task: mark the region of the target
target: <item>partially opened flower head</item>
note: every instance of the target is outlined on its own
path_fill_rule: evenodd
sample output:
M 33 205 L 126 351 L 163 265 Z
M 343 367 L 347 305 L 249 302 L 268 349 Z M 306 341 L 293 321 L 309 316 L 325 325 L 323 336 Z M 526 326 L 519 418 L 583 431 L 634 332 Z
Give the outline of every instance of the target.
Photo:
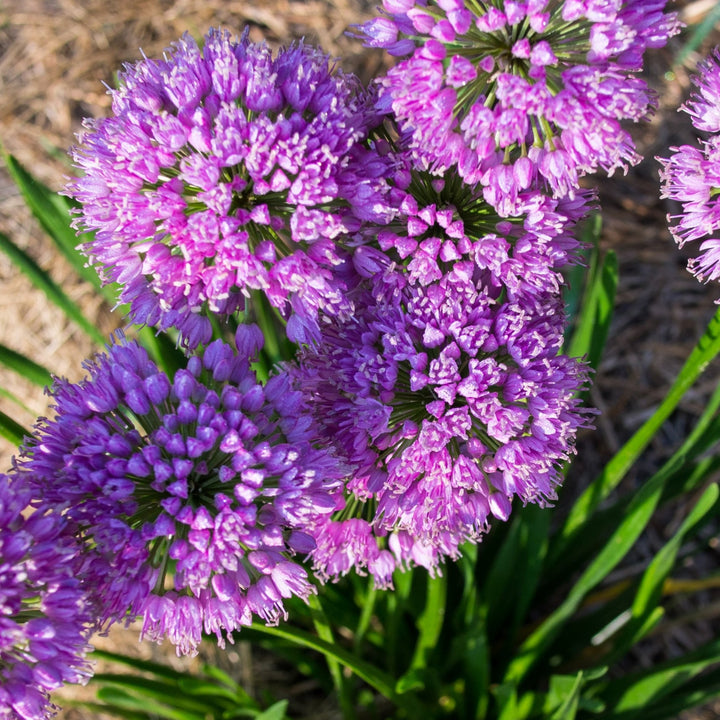
M 671 148 L 672 153 L 668 159 L 659 159 L 663 166 L 662 175 L 662 197 L 677 201 L 681 206 L 681 212 L 669 215 L 670 231 L 681 248 L 685 243 L 700 241 L 700 254 L 689 261 L 689 270 L 700 280 L 704 282 L 720 280 L 720 49 L 716 49 L 710 57 L 699 66 L 699 74 L 694 80 L 695 92 L 682 109 L 691 116 L 693 126 L 703 135 L 697 146 L 686 145 Z
M 49 693 L 66 683 L 83 682 L 90 676 L 90 668 L 85 658 L 92 621 L 91 609 L 75 571 L 78 547 L 66 530 L 66 521 L 59 513 L 29 512 L 33 492 L 21 477 L 0 475 L 0 717 L 9 720 L 37 720 L 55 715 L 56 709 L 49 700 Z
M 356 156 L 364 153 L 360 145 L 375 117 L 371 101 L 355 76 L 342 73 L 321 51 L 301 42 L 273 55 L 267 46 L 250 42 L 246 33 L 235 41 L 221 31 L 211 30 L 200 46 L 187 34 L 160 60 L 145 59 L 119 73 L 119 89 L 111 91 L 113 117 L 88 122 L 72 157 L 83 175 L 68 185 L 68 192 L 82 204 L 78 227 L 95 233 L 81 248 L 107 280 L 121 284 L 120 301 L 129 303 L 133 322 L 180 329 L 185 344 L 193 347 L 210 339 L 210 323 L 206 315 L 233 314 L 252 290 L 265 292 L 272 304 L 288 316 L 293 312 L 312 321 L 320 307 L 331 314 L 350 310 L 332 272 L 343 256 L 335 240 L 356 228 L 360 218 L 376 212 Z
M 314 589 L 294 555 L 312 551 L 311 530 L 334 510 L 336 493 L 343 470 L 331 454 L 313 447 L 313 424 L 302 414 L 301 399 L 283 374 L 259 384 L 249 362 L 263 342 L 258 327 L 241 326 L 237 335 L 237 350 L 217 340 L 169 378 L 136 342 L 117 342 L 88 366 L 90 376 L 78 384 L 58 380 L 52 389 L 56 417 L 40 423 L 26 446 L 19 466 L 48 506 L 62 508 L 87 550 L 79 573 L 96 596 L 101 624 L 143 616 L 143 632 L 153 639 L 169 638 L 182 653 L 195 652 L 203 630 L 219 637 L 250 623 L 255 615 L 272 624 L 285 616 L 283 600 L 291 596 L 306 598 Z
M 679 29 L 676 15 L 663 13 L 664 0 L 546 0 L 473 2 L 461 0 L 383 0 L 384 14 L 360 27 L 361 35 L 369 46 L 383 47 L 402 58 L 381 80 L 383 108 L 392 111 L 411 138 L 417 159 L 438 174 L 453 166 L 467 182 L 482 182 L 492 202 L 501 193 L 512 202 L 521 191 L 539 184 L 558 196 L 574 193 L 581 175 L 601 169 L 611 172 L 640 159 L 621 121 L 645 118 L 653 103 L 647 84 L 631 73 L 641 68 L 645 48 L 660 46 Z

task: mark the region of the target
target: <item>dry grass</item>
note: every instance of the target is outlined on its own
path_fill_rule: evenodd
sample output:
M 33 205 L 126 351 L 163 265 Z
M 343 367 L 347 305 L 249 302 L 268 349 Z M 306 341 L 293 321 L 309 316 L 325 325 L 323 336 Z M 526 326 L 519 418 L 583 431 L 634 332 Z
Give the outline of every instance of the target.
M 71 170 L 65 153 L 83 117 L 106 115 L 110 102 L 102 83 L 113 85 L 113 74 L 123 63 L 137 60 L 140 47 L 149 57 L 159 54 L 185 31 L 200 37 L 210 26 L 222 26 L 236 32 L 249 23 L 252 37 L 281 45 L 301 36 L 341 58 L 341 65 L 368 80 L 385 62 L 379 53 L 368 53 L 343 33 L 349 24 L 371 16 L 375 3 L 350 0 L 300 2 L 277 0 L 250 3 L 231 0 L 123 0 L 7 0 L 0 8 L 0 138 L 6 148 L 53 188 L 60 189 Z M 674 247 L 666 228 L 665 214 L 673 209 L 658 198 L 656 155 L 666 155 L 670 146 L 693 141 L 688 121 L 674 111 L 689 90 L 688 70 L 679 67 L 669 79 L 665 73 L 680 45 L 675 40 L 668 49 L 652 53 L 650 71 L 661 101 L 659 111 L 651 124 L 635 132 L 640 149 L 649 159 L 626 176 L 597 182 L 604 210 L 603 246 L 618 251 L 621 280 L 616 313 L 605 358 L 595 378 L 592 400 L 603 412 L 596 433 L 581 438 L 578 460 L 564 491 L 572 496 L 655 409 L 714 309 L 717 287 L 701 287 L 684 269 L 684 260 Z M 80 360 L 93 352 L 92 344 L 0 255 L 0 342 L 37 359 L 57 374 L 76 379 L 81 375 Z M 33 255 L 108 334 L 119 321 L 85 284 L 79 281 L 35 226 L 4 169 L 0 168 L 0 228 Z M 677 445 L 701 410 L 717 376 L 717 366 L 691 391 L 625 483 L 632 486 L 648 478 Z M 673 626 L 632 660 L 640 666 L 694 645 L 719 631 L 715 614 L 680 628 Z M 12 389 L 30 408 L 24 413 L 0 397 L 0 408 L 28 426 L 48 409 L 42 392 L 0 367 L 0 385 Z M 670 508 L 636 549 L 633 562 L 642 563 L 656 551 L 684 508 Z M 689 573 L 698 576 L 717 566 L 717 552 L 709 545 Z M 677 2 L 691 21 L 703 16 L 715 1 Z M 0 445 L 0 468 L 8 467 L 13 449 L 7 444 Z M 696 612 L 698 604 L 677 600 L 676 615 Z M 135 646 L 134 638 L 113 634 L 110 646 Z M 707 591 L 699 601 L 717 609 L 718 594 Z M 256 657 L 261 673 L 270 677 L 278 668 Z M 720 717 L 709 708 L 693 716 L 697 718 Z M 153 647 L 143 652 L 167 654 Z M 82 717 L 72 710 L 67 717 Z

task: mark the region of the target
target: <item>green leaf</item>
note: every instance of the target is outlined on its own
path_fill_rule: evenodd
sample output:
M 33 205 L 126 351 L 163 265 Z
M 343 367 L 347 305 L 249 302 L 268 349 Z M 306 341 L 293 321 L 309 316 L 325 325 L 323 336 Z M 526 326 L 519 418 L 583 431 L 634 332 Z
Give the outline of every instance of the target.
M 497 716 L 499 720 L 517 720 L 518 716 L 518 709 L 517 686 L 513 683 L 502 683 L 494 687 L 493 692 L 498 711 Z
M 628 630 L 632 630 L 636 626 L 641 626 L 660 602 L 663 586 L 674 565 L 679 549 L 687 534 L 691 532 L 715 506 L 720 493 L 717 485 L 713 484 L 708 487 L 673 537 L 663 547 L 655 556 L 645 572 L 632 606 L 632 621 Z M 632 638 L 628 638 L 628 647 L 641 639 L 634 632 Z
M 572 357 L 587 356 L 590 366 L 596 368 L 599 363 L 606 341 L 612 317 L 619 276 L 617 258 L 614 252 L 609 251 L 599 264 L 596 272 L 590 277 L 581 306 L 576 326 L 571 338 L 563 352 Z
M 287 716 L 285 715 L 288 704 L 288 700 L 281 700 L 274 704 L 266 710 L 256 716 L 256 720 L 282 720 Z
M 548 547 L 548 536 L 552 514 L 550 510 L 536 505 L 530 505 L 522 511 L 521 534 L 520 543 L 521 551 L 517 566 L 517 576 L 520 580 L 516 587 L 516 596 L 513 612 L 513 628 L 517 629 L 521 624 L 530 608 L 543 571 L 544 562 Z
M 425 688 L 427 674 L 424 667 L 420 667 L 416 668 L 412 668 L 402 675 L 398 680 L 395 686 L 395 691 L 401 695 L 414 690 L 420 690 Z
M 578 709 L 580 694 L 583 682 L 583 674 L 581 670 L 572 680 L 572 684 L 568 687 L 566 687 L 563 695 L 564 699 L 562 703 L 552 715 L 550 720 L 575 720 Z
M 0 436 L 17 446 L 21 445 L 25 437 L 31 434 L 28 430 L 5 413 L 0 410 Z
M 150 698 L 142 696 L 138 697 L 118 687 L 104 687 L 97 691 L 98 699 L 112 706 L 117 706 L 122 709 L 145 713 L 145 717 L 162 718 L 166 720 L 205 720 L 206 716 L 205 712 L 193 712 L 183 709 L 169 707 Z
M 720 383 L 706 403 L 701 417 L 680 447 L 659 471 L 667 475 L 661 503 L 683 494 L 691 492 L 705 483 L 706 478 L 720 467 L 720 459 L 711 457 L 705 458 L 695 463 L 694 458 L 712 448 L 720 434 L 720 418 L 716 414 L 720 406 Z M 594 512 L 568 537 L 558 536 L 552 540 L 542 579 L 545 588 L 554 587 L 599 550 L 603 540 L 621 520 L 627 507 L 628 497 L 622 496 L 613 505 Z
M 93 678 L 93 682 L 107 686 L 120 687 L 130 690 L 135 695 L 153 699 L 166 704 L 171 707 L 178 701 L 180 682 L 174 682 L 163 679 L 156 679 L 130 674 L 96 673 Z M 206 701 L 182 696 L 182 707 L 187 710 L 201 712 L 208 706 Z
M 720 19 L 720 4 L 717 4 L 710 9 L 704 19 L 696 27 L 690 37 L 679 51 L 674 60 L 673 66 L 682 65 L 690 54 L 692 52 L 700 46 L 705 39 L 712 31 L 715 26 Z
M 179 679 L 177 684 L 179 689 L 185 694 L 190 695 L 205 695 L 218 700 L 222 698 L 238 704 L 244 704 L 245 698 L 239 698 L 237 693 L 210 680 L 190 675 L 186 677 Z
M 12 402 L 16 405 L 22 410 L 32 415 L 37 415 L 37 413 L 35 412 L 16 395 L 10 391 L 4 388 L 0 387 L 0 397 L 4 397 Z
M 716 639 L 687 655 L 646 671 L 619 678 L 608 683 L 601 693 L 602 699 L 606 701 L 610 713 L 609 717 L 630 720 L 634 718 L 645 718 L 649 709 L 654 706 L 658 709 L 664 705 L 667 697 L 695 678 L 712 665 L 720 662 L 720 640 Z
M 487 620 L 488 634 L 492 637 L 494 633 L 501 633 L 506 642 L 511 642 L 513 634 L 520 624 L 530 606 L 542 573 L 543 563 L 547 549 L 547 540 L 551 513 L 539 506 L 529 506 L 513 516 L 508 534 L 501 546 L 484 585 L 483 592 L 487 609 Z M 512 621 L 509 627 L 506 621 L 507 616 L 512 614 Z M 511 595 L 514 602 L 508 603 L 506 599 Z
M 582 527 L 598 506 L 620 482 L 633 464 L 683 397 L 685 393 L 694 383 L 710 362 L 720 351 L 720 308 L 710 322 L 705 332 L 696 345 L 661 404 L 653 414 L 607 464 L 602 473 L 582 494 L 571 510 L 551 550 L 551 560 L 561 556 L 565 548 L 577 542 L 577 537 Z M 686 441 L 674 457 L 673 469 L 680 462 L 679 455 L 686 453 L 699 434 L 695 432 Z M 713 397 L 713 402 L 720 402 L 720 394 L 717 390 Z M 712 417 L 704 412 L 705 421 L 709 423 Z
M 493 687 L 493 692 L 498 708 L 497 714 L 492 717 L 497 717 L 497 720 L 524 720 L 530 716 L 537 705 L 539 698 L 536 693 L 529 692 L 525 693 L 518 699 L 516 686 L 511 683 L 503 683 Z
M 113 304 L 115 298 L 113 289 L 108 286 L 103 287 L 100 278 L 94 270 L 86 265 L 86 261 L 76 248 L 81 241 L 76 232 L 71 226 L 73 204 L 71 200 L 53 191 L 29 173 L 13 155 L 4 154 L 4 161 L 9 172 L 24 198 L 27 205 L 36 219 L 54 242 L 57 248 L 70 263 L 78 276 L 90 283 L 106 297 Z
M 338 659 L 332 655 L 325 654 L 329 671 L 342 708 L 344 717 L 349 719 L 354 716 L 353 706 L 349 696 L 349 688 Z M 308 604 L 312 612 L 313 624 L 318 635 L 321 639 L 331 645 L 335 644 L 332 628 L 316 595 L 309 595 Z
M 683 711 L 688 711 L 697 706 L 705 704 L 717 699 L 720 694 L 720 668 L 701 674 L 693 680 L 683 685 L 681 689 L 668 695 L 663 696 L 660 702 L 655 705 L 644 708 L 642 714 L 642 720 L 676 720 Z M 631 716 L 638 715 L 634 711 L 630 711 Z M 613 716 L 619 720 L 623 720 L 623 717 Z
M 510 663 L 504 681 L 518 684 L 549 647 L 563 626 L 579 607 L 586 594 L 607 576 L 607 575 L 625 556 L 642 532 L 652 516 L 661 496 L 667 474 L 659 472 L 634 494 L 627 506 L 625 515 L 617 528 L 609 538 L 605 546 L 585 570 L 573 586 L 565 599 L 523 643 Z
M 434 578 L 427 574 L 427 589 L 425 607 L 416 620 L 416 626 L 418 630 L 418 636 L 410 669 L 419 669 L 427 667 L 431 651 L 435 648 L 441 631 L 445 615 L 445 607 L 447 595 L 447 581 L 445 576 L 437 574 Z
M 486 716 L 488 705 L 488 694 L 490 682 L 490 650 L 484 622 L 477 622 L 474 631 L 470 631 L 465 642 L 465 650 L 463 661 L 464 692 L 462 700 L 464 711 L 463 717 L 469 720 L 481 719 Z
M 578 237 L 581 244 L 580 261 L 567 267 L 565 274 L 566 283 L 563 295 L 566 308 L 567 320 L 565 338 L 565 345 L 569 341 L 576 328 L 583 298 L 597 272 L 599 257 L 599 244 L 602 226 L 602 218 L 600 213 L 596 212 L 586 219 L 579 228 Z
M 63 697 L 61 703 L 63 707 L 73 707 L 85 709 L 93 712 L 92 717 L 101 714 L 110 715 L 127 720 L 149 720 L 150 716 L 144 712 L 136 711 L 115 705 L 94 702 L 80 701 Z
M 40 387 L 46 387 L 52 384 L 52 374 L 45 368 L 32 360 L 0 343 L 0 363 L 22 376 L 29 381 Z
M 293 644 L 317 651 L 338 661 L 399 707 L 404 708 L 408 712 L 417 714 L 421 711 L 417 703 L 411 695 L 399 695 L 395 689 L 395 682 L 391 676 L 387 675 L 374 665 L 359 658 L 339 645 L 327 642 L 298 628 L 286 625 L 274 627 L 255 623 L 250 627 L 257 632 L 284 639 Z
M 95 648 L 91 657 L 121 664 L 132 668 L 141 672 L 146 672 L 160 677 L 171 678 L 177 680 L 185 677 L 185 673 L 177 671 L 165 665 L 142 659 L 97 648 Z
M 62 290 L 52 279 L 47 272 L 40 268 L 37 263 L 11 241 L 9 237 L 0 232 L 0 248 L 20 271 L 24 273 L 37 288 L 43 291 L 48 299 L 62 310 L 69 319 L 73 321 L 93 339 L 100 344 L 104 344 L 107 338 L 89 321 L 85 317 L 79 308 Z

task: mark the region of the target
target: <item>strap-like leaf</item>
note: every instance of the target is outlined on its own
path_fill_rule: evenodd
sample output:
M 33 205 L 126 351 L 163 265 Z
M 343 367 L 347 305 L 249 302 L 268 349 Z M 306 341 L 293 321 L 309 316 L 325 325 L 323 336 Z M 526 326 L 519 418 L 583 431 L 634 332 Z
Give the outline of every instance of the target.
M 565 623 L 577 610 L 586 594 L 607 576 L 610 571 L 618 564 L 631 548 L 646 526 L 652 516 L 661 496 L 667 473 L 658 473 L 641 488 L 630 500 L 624 517 L 613 534 L 609 537 L 605 546 L 572 587 L 566 598 L 550 616 L 525 640 L 510 663 L 505 678 L 506 682 L 519 683 L 531 668 L 547 650 Z
M 697 526 L 716 505 L 719 493 L 717 484 L 708 487 L 675 534 L 654 557 L 644 573 L 638 590 L 633 602 L 630 621 L 623 628 L 615 643 L 612 658 L 602 660 L 609 663 L 620 656 L 633 645 L 641 640 L 644 635 L 654 625 L 650 621 L 651 616 L 658 607 L 662 594 L 664 584 L 674 565 L 679 549 L 687 534 Z
M 52 384 L 52 375 L 47 369 L 23 355 L 9 348 L 0 343 L 0 363 L 22 376 L 27 380 L 41 387 L 46 387 Z
M 17 446 L 20 446 L 23 441 L 24 437 L 30 435 L 29 431 L 20 424 L 0 410 L 0 435 Z
M 576 326 L 571 338 L 563 352 L 572 357 L 587 356 L 589 364 L 595 369 L 598 365 L 604 348 L 612 318 L 618 281 L 618 266 L 616 254 L 610 250 L 599 264 L 596 272 L 591 275 L 582 301 Z
M 553 551 L 553 558 L 562 553 L 564 547 L 577 541 L 576 533 L 598 506 L 620 482 L 633 464 L 680 401 L 686 392 L 720 351 L 720 310 L 718 310 L 688 358 L 672 386 L 659 407 L 653 414 L 607 464 L 602 473 L 585 491 L 572 508 L 561 530 Z
M 5 235 L 0 232 L 0 248 L 20 271 L 24 273 L 37 288 L 43 291 L 49 300 L 63 311 L 69 319 L 73 321 L 93 339 L 100 344 L 104 344 L 106 340 L 104 336 L 83 314 L 79 308 L 52 279 L 47 272 L 40 268 L 35 261 L 16 245 Z
M 5 154 L 4 159 L 7 169 L 20 191 L 27 205 L 34 216 L 53 241 L 58 249 L 69 262 L 79 277 L 89 282 L 104 295 L 109 302 L 114 303 L 114 291 L 108 286 L 103 287 L 99 277 L 95 271 L 86 265 L 86 260 L 76 248 L 80 242 L 76 232 L 71 226 L 73 204 L 70 199 L 53 191 L 29 173 L 13 155 Z

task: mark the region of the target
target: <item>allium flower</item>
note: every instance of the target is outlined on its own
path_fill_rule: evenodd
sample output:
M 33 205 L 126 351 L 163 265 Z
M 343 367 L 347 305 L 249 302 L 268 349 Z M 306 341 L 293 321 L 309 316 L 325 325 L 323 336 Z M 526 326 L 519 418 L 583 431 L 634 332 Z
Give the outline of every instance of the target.
M 0 475 L 0 717 L 9 720 L 35 720 L 53 716 L 56 709 L 50 702 L 48 693 L 67 683 L 84 682 L 90 674 L 90 668 L 85 659 L 91 619 L 90 611 L 79 581 L 74 575 L 74 563 L 78 548 L 64 532 L 65 520 L 57 513 L 46 514 L 41 512 L 25 515 L 32 497 L 31 489 L 19 477 Z
M 670 230 L 679 246 L 683 246 L 686 242 L 702 240 L 700 247 L 701 254 L 689 262 L 688 269 L 703 282 L 720 280 L 720 239 L 717 235 L 720 228 L 720 49 L 715 49 L 711 57 L 699 66 L 699 74 L 694 80 L 696 91 L 682 109 L 691 116 L 693 125 L 698 130 L 709 135 L 696 147 L 687 145 L 671 148 L 673 154 L 667 159 L 658 158 L 664 167 L 661 174 L 662 186 L 661 197 L 678 201 L 682 207 L 682 213 L 668 216 Z
M 308 392 L 307 402 L 336 446 L 356 468 L 346 488 L 351 497 L 341 519 L 356 516 L 368 520 L 378 538 L 393 532 L 397 561 L 413 561 L 412 552 L 426 557 L 424 563 L 437 564 L 444 555 L 456 555 L 459 543 L 480 538 L 491 516 L 507 519 L 513 498 L 542 504 L 555 497 L 555 489 L 561 479 L 560 467 L 572 451 L 577 429 L 586 425 L 588 413 L 580 408 L 576 395 L 586 382 L 587 374 L 580 361 L 557 354 L 562 340 L 563 314 L 560 298 L 549 293 L 507 302 L 499 291 L 482 284 L 472 261 L 459 261 L 441 279 L 426 286 L 409 284 L 402 274 L 389 271 L 357 302 L 362 311 L 346 322 L 327 324 L 319 347 L 304 350 L 300 356 L 299 381 Z M 329 575 L 340 572 L 333 567 L 341 561 L 322 548 Z M 354 515 L 358 500 L 360 515 Z
M 371 99 L 354 76 L 339 72 L 320 51 L 302 43 L 280 51 L 275 59 L 264 44 L 251 44 L 246 33 L 235 42 L 222 32 L 210 30 L 201 49 L 187 34 L 161 61 L 145 59 L 121 72 L 119 89 L 111 91 L 113 117 L 86 122 L 81 145 L 73 151 L 74 164 L 85 174 L 68 185 L 68 192 L 83 205 L 77 227 L 96 233 L 81 247 L 106 280 L 121 285 L 120 301 L 129 303 L 133 322 L 180 328 L 185 344 L 194 347 L 211 339 L 210 323 L 205 314 L 233 314 L 252 290 L 264 291 L 274 306 L 312 322 L 321 306 L 327 314 L 349 311 L 342 289 L 334 279 L 333 269 L 343 258 L 335 239 L 355 229 L 361 218 L 383 218 L 364 168 L 373 164 L 360 144 L 376 117 Z
M 394 220 L 372 230 L 373 241 L 359 247 L 354 254 L 354 264 L 361 276 L 370 277 L 393 262 L 405 268 L 410 282 L 425 285 L 438 280 L 459 260 L 472 260 L 485 275 L 487 284 L 506 290 L 509 298 L 515 299 L 524 294 L 557 292 L 564 281 L 561 272 L 569 264 L 577 261 L 580 244 L 575 236 L 575 225 L 589 213 L 592 196 L 588 191 L 578 191 L 574 199 L 555 199 L 536 191 L 521 192 L 504 216 L 485 200 L 481 185 L 468 185 L 451 172 L 442 178 L 403 165 L 402 160 L 408 156 L 401 153 L 397 156 L 401 166 L 395 173 L 391 195 L 396 208 Z M 503 198 L 498 198 L 500 207 L 504 206 Z
M 241 326 L 236 336 L 238 351 L 217 340 L 169 379 L 135 342 L 115 344 L 88 366 L 90 376 L 78 384 L 58 380 L 53 388 L 56 418 L 41 422 L 25 447 L 19 470 L 25 473 L 46 505 L 61 507 L 90 549 L 79 572 L 96 594 L 102 623 L 143 615 L 143 633 L 156 640 L 168 637 L 182 654 L 195 651 L 203 631 L 221 636 L 250 623 L 255 615 L 272 624 L 286 615 L 282 600 L 294 595 L 306 599 L 313 590 L 305 571 L 291 556 L 313 550 L 311 531 L 335 509 L 337 489 L 344 470 L 332 455 L 311 445 L 314 431 L 311 420 L 301 413 L 301 395 L 290 387 L 287 375 L 277 375 L 261 386 L 249 364 L 263 341 L 258 327 Z
M 491 2 L 384 0 L 385 14 L 360 26 L 361 36 L 369 46 L 387 48 L 393 55 L 406 56 L 381 79 L 383 107 L 393 110 L 403 130 L 411 134 L 415 155 L 437 174 L 453 166 L 468 183 L 481 182 L 488 190 L 488 200 L 495 203 L 499 194 L 514 202 L 519 192 L 538 184 L 550 188 L 555 197 L 574 193 L 580 175 L 602 168 L 609 172 L 638 160 L 630 135 L 619 125 L 622 120 L 640 120 L 646 116 L 653 103 L 646 83 L 630 73 L 641 68 L 644 49 L 663 45 L 679 26 L 676 15 L 663 13 L 664 0 L 530 0 L 526 2 L 495 0 Z

